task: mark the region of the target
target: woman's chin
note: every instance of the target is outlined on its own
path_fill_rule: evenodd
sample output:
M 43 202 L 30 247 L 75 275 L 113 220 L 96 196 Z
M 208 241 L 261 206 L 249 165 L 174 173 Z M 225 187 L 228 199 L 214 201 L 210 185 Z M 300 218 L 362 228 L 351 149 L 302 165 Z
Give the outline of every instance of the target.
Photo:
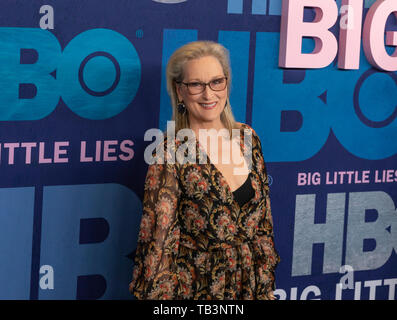
M 220 121 L 221 117 L 220 119 L 220 113 L 216 113 L 212 114 L 206 114 L 201 117 L 202 121 L 205 122 L 215 122 Z

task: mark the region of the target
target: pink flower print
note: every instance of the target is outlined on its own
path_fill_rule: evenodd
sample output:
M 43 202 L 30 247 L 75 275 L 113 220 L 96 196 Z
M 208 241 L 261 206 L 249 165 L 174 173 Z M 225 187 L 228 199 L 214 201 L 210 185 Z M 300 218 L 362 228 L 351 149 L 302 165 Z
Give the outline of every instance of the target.
M 156 212 L 161 213 L 167 214 L 168 215 L 172 212 L 173 208 L 173 204 L 171 200 L 165 197 L 160 197 L 157 203 L 156 204 Z
M 234 234 L 236 233 L 237 229 L 235 224 L 233 223 L 229 223 L 231 224 L 228 224 L 227 228 L 229 232 L 229 233 Z
M 148 176 L 146 180 L 145 187 L 145 189 L 152 190 L 154 190 L 158 188 L 159 186 L 159 179 L 154 176 Z
M 190 272 L 185 268 L 183 267 L 181 267 L 178 272 L 179 278 L 180 287 L 182 296 L 185 298 L 191 298 L 192 296 L 192 289 L 191 285 L 192 281 L 192 276 Z
M 190 171 L 186 178 L 187 182 L 189 183 L 193 183 L 199 181 L 201 176 L 198 172 L 197 169 L 192 169 L 194 170 Z
M 148 279 L 152 279 L 150 278 L 154 277 L 154 272 L 156 268 L 158 260 L 157 256 L 155 252 L 152 252 L 146 256 L 145 261 L 145 277 Z
M 210 288 L 213 295 L 219 295 L 223 293 L 225 285 L 225 276 L 222 272 L 221 276 L 220 274 L 217 279 L 216 278 Z
M 205 217 L 199 216 L 194 220 L 194 224 L 197 230 L 201 231 L 202 230 L 207 226 L 207 221 L 203 218 Z
M 207 180 L 203 178 L 204 179 L 201 179 L 198 183 L 198 185 L 197 185 L 200 190 L 205 193 L 207 192 L 209 188 L 209 184 Z
M 228 262 L 228 266 L 230 270 L 234 271 L 236 268 L 236 250 L 233 248 L 227 248 L 226 250 L 226 254 Z
M 230 219 L 226 214 L 222 214 L 218 219 L 219 219 L 218 221 L 218 225 L 222 227 L 227 226 L 229 224 L 230 220 Z
M 149 230 L 145 228 L 141 228 L 139 234 L 139 240 L 146 243 L 147 242 L 149 242 L 151 238 L 151 235 L 150 230 Z

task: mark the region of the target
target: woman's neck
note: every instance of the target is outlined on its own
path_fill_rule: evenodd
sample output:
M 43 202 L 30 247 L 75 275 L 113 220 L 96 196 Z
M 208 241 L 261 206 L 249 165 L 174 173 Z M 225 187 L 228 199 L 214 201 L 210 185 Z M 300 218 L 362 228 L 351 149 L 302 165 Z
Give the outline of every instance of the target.
M 222 129 L 226 129 L 226 128 L 222 122 L 220 121 L 216 122 L 214 122 L 200 123 L 201 124 L 196 123 L 190 124 L 190 127 L 194 132 L 197 138 L 199 135 L 200 130 L 211 130 L 215 129 L 217 132 Z

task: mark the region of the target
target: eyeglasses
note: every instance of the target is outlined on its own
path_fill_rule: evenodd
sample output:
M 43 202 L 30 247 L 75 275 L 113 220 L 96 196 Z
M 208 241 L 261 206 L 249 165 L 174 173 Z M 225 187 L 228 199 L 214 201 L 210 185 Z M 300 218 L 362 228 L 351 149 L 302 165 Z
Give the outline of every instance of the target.
M 227 85 L 227 77 L 221 77 L 223 78 L 218 78 L 211 81 L 207 83 L 195 81 L 186 83 L 181 81 L 177 82 L 179 84 L 183 84 L 187 87 L 189 94 L 193 95 L 203 93 L 207 85 L 214 91 L 221 91 L 225 89 Z

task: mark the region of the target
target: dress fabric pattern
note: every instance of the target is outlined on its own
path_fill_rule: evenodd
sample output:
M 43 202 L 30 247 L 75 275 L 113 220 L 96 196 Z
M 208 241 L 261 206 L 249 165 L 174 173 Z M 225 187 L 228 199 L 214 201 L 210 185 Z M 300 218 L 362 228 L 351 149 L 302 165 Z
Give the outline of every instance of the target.
M 259 137 L 250 126 L 242 123 L 240 131 L 240 146 L 242 153 L 248 148 L 252 148 L 252 166 L 248 177 L 255 192 L 255 196 L 240 207 L 222 173 L 213 165 L 207 156 L 207 163 L 169 163 L 149 165 L 145 183 L 143 210 L 132 278 L 129 288 L 131 293 L 138 299 L 174 299 L 233 300 L 272 299 L 275 286 L 274 271 L 280 259 L 273 242 L 274 236 L 267 174 Z M 196 160 L 199 159 L 200 143 L 196 142 Z M 161 144 L 168 158 L 167 142 Z M 244 141 L 244 131 L 252 138 Z M 175 149 L 180 144 L 176 140 Z

